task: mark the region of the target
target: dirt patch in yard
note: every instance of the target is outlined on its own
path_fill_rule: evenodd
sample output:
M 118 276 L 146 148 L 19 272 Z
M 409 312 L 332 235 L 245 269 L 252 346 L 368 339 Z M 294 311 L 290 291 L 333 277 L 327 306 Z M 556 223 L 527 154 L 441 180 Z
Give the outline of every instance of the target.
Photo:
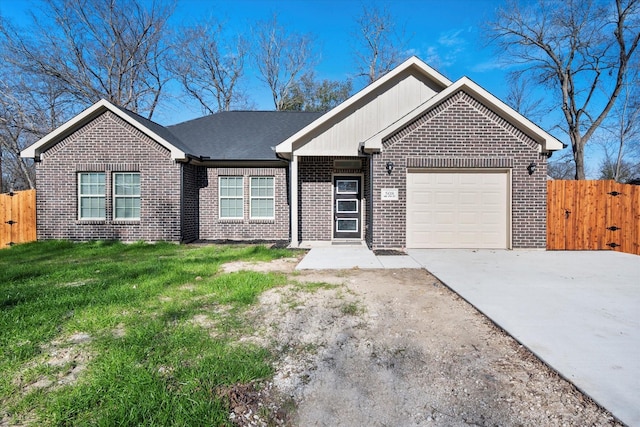
M 266 387 L 274 392 L 253 402 L 252 415 L 271 404 L 274 399 L 294 408 L 283 418 L 281 408 L 277 416 L 258 418 L 235 413 L 234 422 L 239 425 L 282 424 L 301 426 L 495 426 L 499 425 L 590 426 L 618 425 L 612 416 L 578 391 L 425 270 L 348 270 L 344 271 L 307 271 L 290 274 L 291 285 L 266 292 L 253 314 L 255 324 L 262 325 L 253 338 L 273 346 L 279 356 L 274 380 Z
M 223 264 L 221 268 L 223 272 L 228 273 L 245 270 L 261 272 L 292 272 L 301 259 L 296 257 L 292 257 L 290 258 L 281 258 L 266 262 L 262 262 L 258 261 L 254 262 L 240 261 L 231 262 Z
M 43 357 L 39 361 L 28 365 L 25 371 L 13 380 L 14 384 L 19 386 L 26 392 L 30 392 L 37 389 L 49 389 L 75 383 L 86 367 L 91 357 L 91 353 L 87 351 L 86 346 L 91 340 L 91 336 L 85 333 L 77 332 L 66 338 L 52 341 L 49 345 L 43 347 L 42 350 Z M 26 373 L 30 370 L 36 369 L 40 366 L 41 367 L 47 366 L 50 371 L 48 375 L 42 375 L 34 377 Z M 30 378 L 26 381 L 25 377 Z

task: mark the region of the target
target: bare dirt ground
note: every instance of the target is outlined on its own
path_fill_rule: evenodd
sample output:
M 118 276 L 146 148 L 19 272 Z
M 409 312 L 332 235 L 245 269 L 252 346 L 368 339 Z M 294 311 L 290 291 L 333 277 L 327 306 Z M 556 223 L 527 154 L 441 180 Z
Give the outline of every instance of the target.
M 231 417 L 237 425 L 358 426 L 620 426 L 611 415 L 586 397 L 427 272 L 423 270 L 365 270 L 292 272 L 296 260 L 280 261 L 272 265 L 258 264 L 228 265 L 228 269 L 278 270 L 288 272 L 292 284 L 266 292 L 252 315 L 258 330 L 251 340 L 273 347 L 278 355 L 275 379 L 268 384 L 252 385 L 225 391 L 230 401 Z

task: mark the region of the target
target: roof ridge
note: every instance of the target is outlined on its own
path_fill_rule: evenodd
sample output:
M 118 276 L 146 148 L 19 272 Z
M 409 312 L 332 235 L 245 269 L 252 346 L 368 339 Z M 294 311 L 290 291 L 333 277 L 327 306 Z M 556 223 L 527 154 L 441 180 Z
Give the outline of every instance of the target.
M 325 114 L 326 112 L 303 111 L 283 110 L 234 110 L 230 111 L 222 111 L 194 118 L 184 121 L 165 126 L 166 128 L 170 128 L 187 124 L 193 122 L 207 119 L 211 119 L 216 116 L 221 116 L 221 115 L 238 113 L 243 114 L 247 113 L 264 114 L 272 114 L 283 115 L 286 113 L 309 114 L 314 114 L 319 116 Z

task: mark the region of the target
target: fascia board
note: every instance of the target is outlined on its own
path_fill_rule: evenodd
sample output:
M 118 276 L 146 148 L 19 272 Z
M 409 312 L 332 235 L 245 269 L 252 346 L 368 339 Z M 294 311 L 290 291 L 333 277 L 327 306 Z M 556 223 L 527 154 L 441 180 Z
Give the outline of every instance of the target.
M 496 107 L 496 113 L 509 122 L 541 144 L 541 149 L 546 152 L 560 150 L 564 148 L 563 143 L 556 138 L 545 131 L 537 125 L 474 82 L 466 77 L 460 78 L 461 88 L 468 90 L 474 95 L 487 103 L 488 105 Z
M 170 151 L 172 159 L 182 159 L 186 158 L 186 153 L 176 147 L 140 123 L 105 99 L 102 99 L 96 103 L 42 138 L 30 146 L 20 152 L 20 156 L 24 158 L 38 158 L 42 152 L 74 132 L 76 130 L 89 122 L 108 110 L 151 138 Z
M 382 150 L 382 140 L 398 131 L 407 125 L 418 116 L 424 113 L 433 107 L 458 91 L 462 90 L 479 99 L 495 109 L 493 110 L 503 118 L 537 141 L 540 145 L 540 151 L 553 151 L 563 149 L 563 143 L 542 129 L 487 91 L 468 78 L 463 77 L 400 119 L 390 126 L 374 135 L 364 142 L 364 147 L 365 151 L 373 152 Z
M 73 132 L 77 128 L 89 122 L 100 114 L 106 108 L 107 101 L 103 99 L 80 113 L 65 123 L 43 137 L 28 147 L 21 151 L 20 156 L 26 158 L 35 158 L 39 156 L 41 152 L 45 150 L 55 142 L 57 142 Z
M 317 119 L 281 143 L 276 146 L 276 153 L 287 157 L 293 150 L 293 144 L 319 126 L 337 116 L 350 108 L 359 101 L 390 81 L 394 79 L 406 70 L 413 67 L 419 70 L 425 75 L 444 88 L 445 88 L 453 83 L 444 76 L 415 56 L 413 56 L 404 62 L 342 103 Z

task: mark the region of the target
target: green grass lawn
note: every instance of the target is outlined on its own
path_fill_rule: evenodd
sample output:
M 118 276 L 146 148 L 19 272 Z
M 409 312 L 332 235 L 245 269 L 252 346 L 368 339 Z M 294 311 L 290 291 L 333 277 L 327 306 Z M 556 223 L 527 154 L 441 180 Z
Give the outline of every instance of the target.
M 291 255 L 290 251 L 259 246 L 187 246 L 164 243 L 127 245 L 115 242 L 72 243 L 64 241 L 47 241 L 16 246 L 0 251 L 0 418 L 11 424 L 19 422 L 36 425 L 228 425 L 228 410 L 218 391 L 223 387 L 270 377 L 272 356 L 268 350 L 251 344 L 239 344 L 238 336 L 252 331 L 245 320 L 243 314 L 264 290 L 287 283 L 284 274 L 245 272 L 220 274 L 221 263 L 237 260 L 268 260 Z

